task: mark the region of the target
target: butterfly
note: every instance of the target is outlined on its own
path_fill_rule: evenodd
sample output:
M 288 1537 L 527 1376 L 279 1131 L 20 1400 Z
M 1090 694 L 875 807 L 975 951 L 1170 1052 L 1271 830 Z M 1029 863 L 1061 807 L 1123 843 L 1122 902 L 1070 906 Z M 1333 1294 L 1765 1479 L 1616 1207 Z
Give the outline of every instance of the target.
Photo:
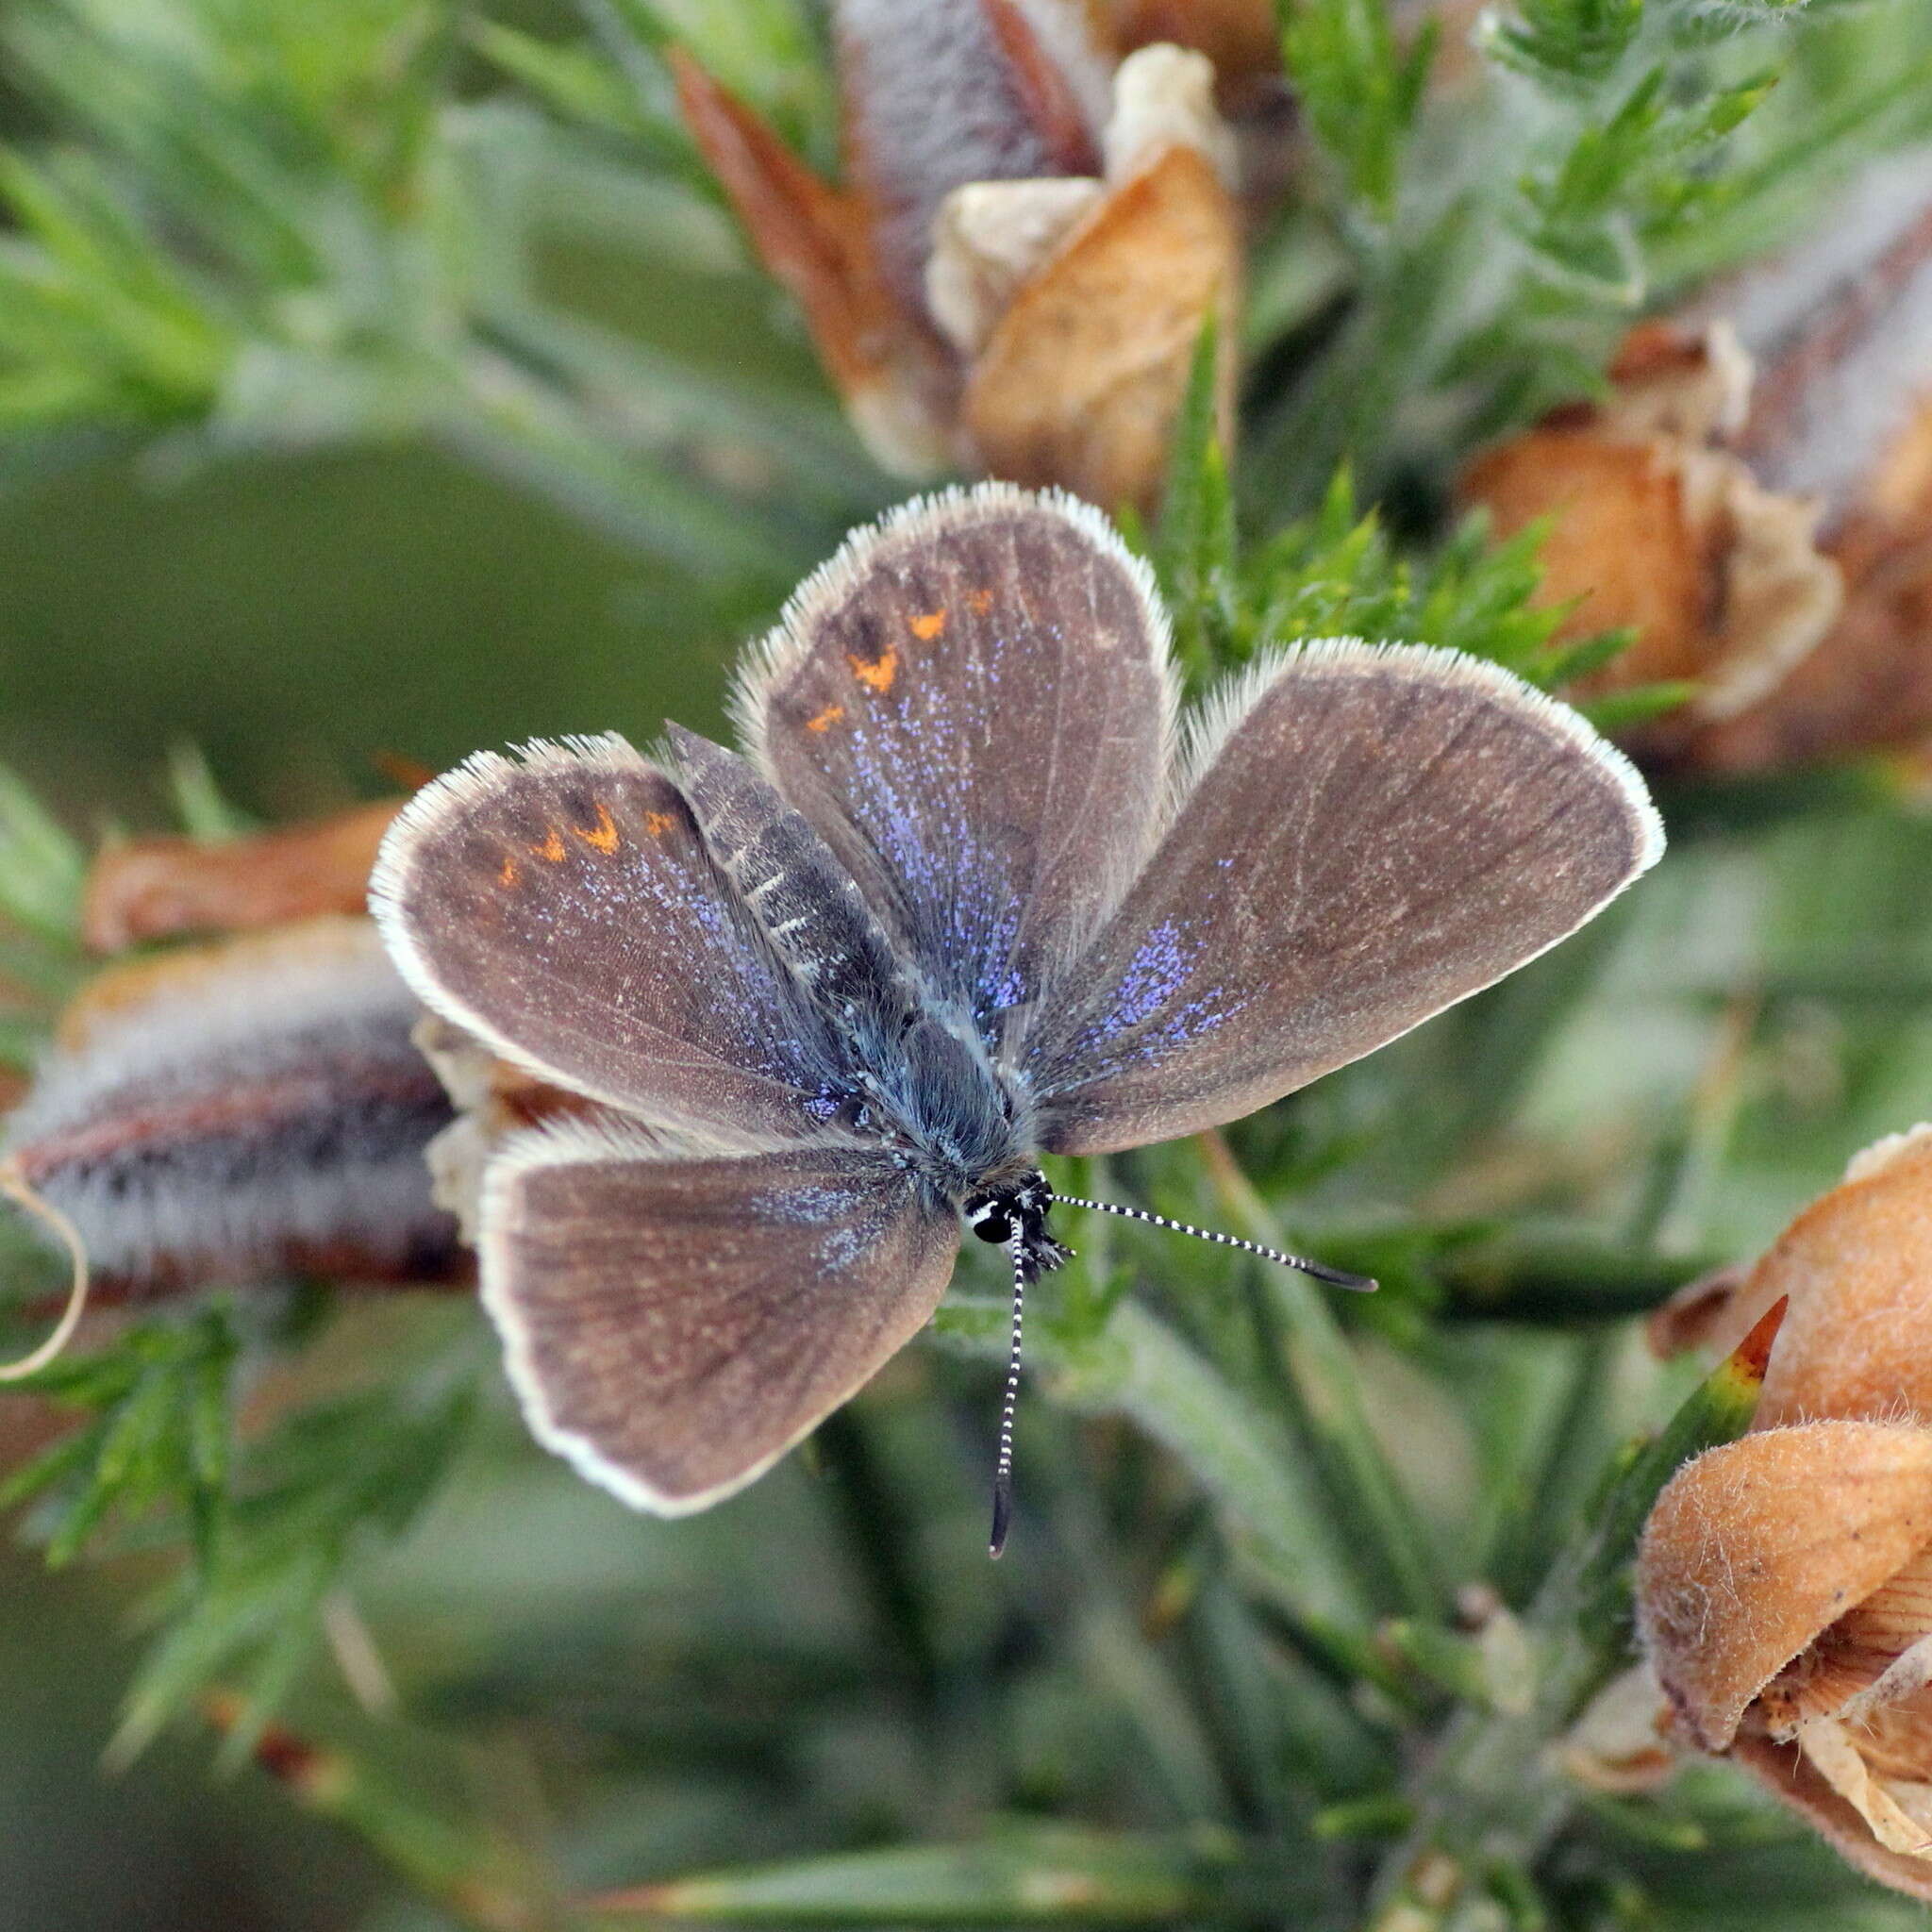
M 674 725 L 653 758 L 610 735 L 478 754 L 417 794 L 385 838 L 370 899 L 392 959 L 422 1002 L 495 1054 L 595 1107 L 508 1141 L 484 1171 L 477 1232 L 481 1290 L 535 1436 L 627 1503 L 667 1516 L 702 1509 L 753 1481 L 866 1381 L 933 1316 L 966 1231 L 1010 1250 L 1016 1315 L 995 1498 L 994 1553 L 1007 1530 L 1021 1294 L 1063 1259 L 1040 1157 L 1120 1151 L 1232 1121 L 1374 1049 L 1558 943 L 1658 858 L 1662 828 L 1637 772 L 1576 713 L 1495 666 L 1448 650 L 1323 640 L 1268 653 L 1181 722 L 1167 618 L 1151 575 L 1098 512 L 1073 497 L 990 485 L 917 500 L 858 533 L 800 588 L 738 679 L 739 753 Z

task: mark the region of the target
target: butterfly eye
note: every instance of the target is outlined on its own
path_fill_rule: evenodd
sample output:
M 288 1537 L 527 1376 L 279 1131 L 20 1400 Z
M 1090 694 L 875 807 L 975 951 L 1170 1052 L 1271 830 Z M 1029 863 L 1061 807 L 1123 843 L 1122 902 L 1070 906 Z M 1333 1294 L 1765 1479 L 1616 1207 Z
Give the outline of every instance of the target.
M 990 1243 L 1004 1243 L 1011 1239 L 1013 1230 L 1010 1209 L 999 1200 L 990 1197 L 967 1204 L 965 1211 L 969 1225 L 977 1238 Z

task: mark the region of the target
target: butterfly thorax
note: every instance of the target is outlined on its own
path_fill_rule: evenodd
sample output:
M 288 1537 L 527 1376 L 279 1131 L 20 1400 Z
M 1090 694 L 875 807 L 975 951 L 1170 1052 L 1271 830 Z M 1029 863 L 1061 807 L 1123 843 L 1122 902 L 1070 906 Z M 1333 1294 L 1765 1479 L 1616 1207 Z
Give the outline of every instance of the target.
M 1052 1188 L 1039 1170 L 1028 1170 L 1015 1176 L 1002 1178 L 968 1196 L 960 1209 L 968 1226 L 976 1237 L 990 1243 L 1006 1243 L 1017 1240 L 1025 1281 L 1062 1265 L 1074 1253 L 1046 1232 L 1046 1219 L 1054 1198 Z

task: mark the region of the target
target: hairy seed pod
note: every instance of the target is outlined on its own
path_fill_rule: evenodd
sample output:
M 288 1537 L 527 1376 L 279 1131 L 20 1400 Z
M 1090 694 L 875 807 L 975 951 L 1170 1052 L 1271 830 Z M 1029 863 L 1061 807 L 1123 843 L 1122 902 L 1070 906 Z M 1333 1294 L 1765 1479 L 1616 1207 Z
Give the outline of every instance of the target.
M 1684 1466 L 1661 1494 L 1643 1534 L 1638 1567 L 1638 1615 L 1646 1653 L 1674 1711 L 1677 1734 L 1704 1752 L 1734 1757 L 1872 1877 L 1918 1897 L 1932 1898 L 1932 1430 L 1914 1424 L 1827 1420 L 1763 1430 L 1709 1451 Z
M 856 430 L 884 467 L 919 478 L 954 465 L 1033 484 L 1060 484 L 1106 507 L 1154 502 L 1197 342 L 1215 320 L 1223 434 L 1232 434 L 1233 311 L 1241 280 L 1236 145 L 1215 102 L 1215 70 L 1204 55 L 1164 43 L 1140 47 L 1117 62 L 1101 20 L 1075 0 L 943 0 L 913 8 L 891 0 L 843 0 L 837 12 L 847 180 L 836 190 L 812 175 L 761 121 L 687 58 L 674 56 L 684 118 L 768 269 L 796 298 Z
M 409 1037 L 419 1014 L 366 918 L 327 916 L 108 968 L 64 1015 L 56 1045 L 6 1129 L 5 1151 L 28 1187 L 75 1224 L 101 1285 L 137 1295 L 296 1272 L 364 1281 L 425 1281 L 464 1274 L 454 1218 L 434 1206 L 423 1150 L 453 1117 L 441 1083 Z

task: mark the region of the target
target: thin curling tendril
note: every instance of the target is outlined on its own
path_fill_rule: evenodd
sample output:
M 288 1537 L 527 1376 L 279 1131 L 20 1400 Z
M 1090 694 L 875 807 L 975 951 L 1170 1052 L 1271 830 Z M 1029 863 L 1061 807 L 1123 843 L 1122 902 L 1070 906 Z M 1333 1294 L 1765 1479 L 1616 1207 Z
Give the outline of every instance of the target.
M 27 1182 L 15 1160 L 0 1161 L 0 1192 L 41 1220 L 58 1236 L 73 1258 L 73 1279 L 65 1307 L 53 1332 L 27 1356 L 0 1366 L 0 1384 L 25 1380 L 55 1361 L 68 1346 L 86 1308 L 90 1284 L 90 1266 L 86 1247 L 78 1229 L 66 1215 L 37 1192 Z

